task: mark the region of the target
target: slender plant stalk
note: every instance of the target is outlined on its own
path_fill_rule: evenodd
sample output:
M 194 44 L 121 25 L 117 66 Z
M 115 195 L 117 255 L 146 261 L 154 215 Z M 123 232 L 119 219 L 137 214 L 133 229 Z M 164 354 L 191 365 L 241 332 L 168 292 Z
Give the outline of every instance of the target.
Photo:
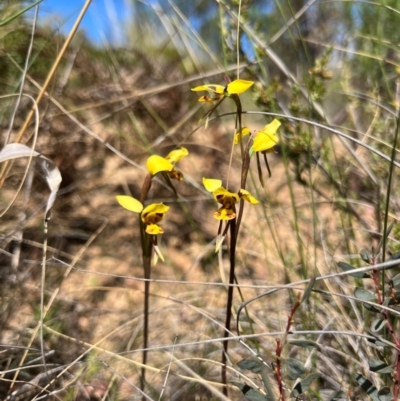
M 232 313 L 233 295 L 235 279 L 236 248 L 240 225 L 243 213 L 244 206 L 244 202 L 241 198 L 239 208 L 238 217 L 229 221 L 230 235 L 230 247 L 229 251 L 230 255 L 230 268 L 228 294 L 227 299 L 224 338 L 229 336 Z M 252 140 L 248 141 L 246 148 L 243 148 L 241 137 L 239 139 L 241 148 L 242 160 L 241 183 L 241 189 L 245 189 L 250 162 L 249 148 Z M 228 341 L 224 341 L 222 357 L 222 370 L 221 374 L 222 382 L 225 385 L 223 389 L 224 395 L 228 396 L 227 377 L 227 363 Z M 239 96 L 237 95 L 232 95 L 231 97 L 234 101 L 236 105 L 236 129 L 238 128 L 240 134 L 242 131 L 242 108 Z
M 233 291 L 234 289 L 233 285 L 235 281 L 235 273 L 236 251 L 236 245 L 237 241 L 236 234 L 236 218 L 229 221 L 230 231 L 230 269 L 229 282 L 227 303 L 226 312 L 226 318 L 225 325 L 224 338 L 230 337 L 229 336 L 231 319 L 232 315 Z M 224 341 L 223 345 L 224 343 L 222 358 L 222 383 L 225 384 L 223 391 L 224 395 L 228 396 L 227 379 L 226 371 L 227 369 L 227 363 L 228 341 Z
M 139 214 L 139 224 L 141 237 L 142 257 L 142 261 L 144 272 L 144 276 L 145 280 L 144 285 L 144 307 L 143 311 L 144 315 L 143 332 L 143 347 L 142 362 L 143 366 L 141 370 L 140 390 L 144 391 L 146 380 L 145 373 L 146 375 L 146 370 L 145 366 L 147 362 L 148 335 L 149 317 L 149 301 L 150 289 L 151 267 L 151 258 L 152 248 L 149 235 L 145 231 L 145 225 L 142 221 Z M 152 184 L 152 177 L 149 173 L 146 177 L 143 183 L 140 198 L 140 202 L 144 204 Z M 143 396 L 143 401 L 145 401 L 147 397 Z
M 149 300 L 150 288 L 151 268 L 151 256 L 152 248 L 150 245 L 149 237 L 145 231 L 145 226 L 140 219 L 140 226 L 142 249 L 142 260 L 144 271 L 144 278 L 146 279 L 144 283 L 144 307 L 143 311 L 144 315 L 143 340 L 143 347 L 142 362 L 143 366 L 141 370 L 141 378 L 140 382 L 141 386 L 141 390 L 144 391 L 145 384 L 146 380 L 145 373 L 146 375 L 146 370 L 145 366 L 147 362 L 148 335 L 149 319 Z M 147 399 L 143 396 L 143 400 Z

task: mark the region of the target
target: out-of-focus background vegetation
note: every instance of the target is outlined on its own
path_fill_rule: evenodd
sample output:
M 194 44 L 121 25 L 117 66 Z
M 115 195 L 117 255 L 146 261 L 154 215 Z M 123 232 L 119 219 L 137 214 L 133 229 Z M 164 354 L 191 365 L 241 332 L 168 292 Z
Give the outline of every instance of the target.
M 250 188 L 261 204 L 246 209 L 237 251 L 237 280 L 242 292 L 235 291 L 234 312 L 242 302 L 284 284 L 342 271 L 336 263 L 343 260 L 355 267 L 365 265 L 358 255 L 362 249 L 374 257 L 387 219 L 394 225 L 378 261 L 388 259 L 399 250 L 397 167 L 390 176 L 390 158 L 398 158 L 396 146 L 399 97 L 399 4 L 396 0 L 358 1 L 285 0 L 107 1 L 93 1 L 88 12 L 101 17 L 77 31 L 39 105 L 40 127 L 35 149 L 58 164 L 63 180 L 49 220 L 45 303 L 50 305 L 45 317 L 43 341 L 48 374 L 55 380 L 49 390 L 55 400 L 140 400 L 139 383 L 143 319 L 142 315 L 143 291 L 140 239 L 136 216 L 119 207 L 114 196 L 126 193 L 139 198 L 147 157 L 154 153 L 165 155 L 177 146 L 185 146 L 191 154 L 179 163 L 186 179 L 176 185 L 180 200 L 167 188 L 156 182 L 149 197 L 172 206 L 160 244 L 166 260 L 153 267 L 150 304 L 150 342 L 146 394 L 153 399 L 184 400 L 220 399 L 220 357 L 226 297 L 227 252 L 214 253 L 218 222 L 212 218 L 216 204 L 201 184 L 202 177 L 226 179 L 234 130 L 231 104 L 227 101 L 205 128 L 197 123 L 208 107 L 200 104 L 190 88 L 203 83 L 225 84 L 225 76 L 255 81 L 254 87 L 242 97 L 245 123 L 253 132 L 271 121 L 273 112 L 281 122 L 277 152 L 268 156 L 273 176 L 261 188 L 254 163 L 249 180 Z M 44 241 L 43 214 L 49 192 L 38 168 L 33 168 L 16 200 L 12 201 L 24 177 L 27 160 L 12 163 L 1 189 L 0 352 L 0 400 L 32 400 L 47 382 L 40 351 L 40 335 L 33 335 L 40 316 L 41 262 Z M 300 399 L 366 399 L 357 374 L 369 379 L 374 389 L 393 386 L 392 375 L 371 373 L 371 358 L 393 363 L 394 351 L 373 346 L 355 334 L 368 333 L 376 316 L 351 298 L 356 286 L 377 291 L 376 281 L 336 277 L 318 282 L 318 290 L 296 312 L 292 330 L 310 332 L 292 337 L 317 342 L 316 348 L 287 347 L 285 357 L 302 361 L 305 375 L 317 371 L 319 377 Z M 55 5 L 42 1 L 35 21 L 35 7 L 10 21 L 6 20 L 32 3 L 25 1 L 2 0 L 0 8 L 0 60 L 0 117 L 2 146 L 15 141 L 33 103 L 23 96 L 17 108 L 15 97 L 24 78 L 23 93 L 37 97 L 85 1 L 80 1 L 72 11 L 52 15 Z M 285 331 L 288 314 L 304 284 L 285 289 L 263 296 L 240 314 L 240 334 L 261 334 L 245 342 L 268 363 L 274 363 L 275 338 Z M 267 380 L 238 362 L 254 356 L 237 341 L 231 341 L 229 380 L 248 384 L 262 396 Z M 232 187 L 239 187 L 240 156 L 235 150 L 230 174 Z M 229 399 L 245 399 L 238 386 L 229 389 Z M 33 123 L 20 142 L 32 145 Z M 288 366 L 287 399 L 295 383 Z M 388 282 L 396 273 L 396 268 L 382 278 Z M 312 122 L 336 129 L 343 137 Z M 278 393 L 272 376 L 273 394 Z

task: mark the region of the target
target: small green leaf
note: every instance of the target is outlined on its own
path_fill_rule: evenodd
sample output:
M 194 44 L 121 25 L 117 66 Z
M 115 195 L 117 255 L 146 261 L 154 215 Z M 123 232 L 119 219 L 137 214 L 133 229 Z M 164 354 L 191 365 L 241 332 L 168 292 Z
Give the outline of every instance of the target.
M 385 328 L 386 322 L 384 319 L 380 318 L 377 319 L 375 319 L 371 325 L 371 328 L 372 332 L 378 332 L 383 329 L 384 326 Z
M 239 368 L 246 370 L 252 371 L 252 372 L 257 374 L 260 373 L 263 365 L 261 362 L 253 359 L 244 359 L 246 360 L 239 361 L 237 364 Z
M 386 347 L 391 345 L 389 344 L 379 340 L 380 339 L 372 338 L 368 338 L 367 341 L 377 346 Z
M 308 340 L 291 340 L 293 341 L 289 341 L 289 344 L 301 347 L 308 348 L 318 348 L 319 345 L 315 342 Z
M 390 388 L 388 387 L 382 387 L 378 392 L 378 397 L 379 401 L 393 401 L 393 393 L 392 393 Z
M 305 291 L 301 300 L 301 302 L 302 302 L 306 301 L 309 297 L 311 293 L 315 283 L 316 279 L 317 278 L 312 278 L 309 283 Z
M 392 373 L 393 369 L 383 361 L 377 360 L 370 358 L 368 361 L 369 366 L 369 370 L 376 373 L 387 374 Z
M 360 256 L 363 261 L 369 264 L 371 263 L 371 256 L 366 249 L 362 249 L 360 253 Z
M 354 296 L 358 299 L 371 302 L 375 301 L 375 296 L 373 293 L 362 288 L 356 287 L 354 291 Z
M 376 387 L 370 381 L 360 374 L 356 374 L 355 379 L 360 386 L 364 391 L 367 394 L 375 401 L 379 401 L 378 395 L 378 391 Z
M 356 287 L 354 291 L 354 296 L 358 299 L 363 300 L 361 301 L 375 302 L 376 300 L 375 296 L 373 293 L 362 288 Z M 372 305 L 365 303 L 362 305 L 368 310 L 372 312 L 379 313 L 379 309 L 376 308 Z
M 232 382 L 230 383 L 234 385 L 240 389 L 242 393 L 246 398 L 247 399 L 251 401 L 275 401 L 270 397 L 265 395 L 251 387 L 246 384 L 245 384 L 238 382 Z
M 295 385 L 291 393 L 292 396 L 297 397 L 308 389 L 310 385 L 315 379 L 319 378 L 320 374 L 316 373 L 313 373 L 305 378 L 305 379 Z
M 337 264 L 343 271 L 347 271 L 354 270 L 354 267 L 346 263 L 342 262 L 338 262 Z M 361 272 L 359 273 L 355 272 L 351 274 L 350 275 L 357 278 L 370 278 L 370 277 L 367 273 L 363 272 Z
M 400 274 L 398 274 L 392 278 L 391 283 L 393 287 L 399 286 L 400 284 Z
M 366 309 L 372 312 L 376 313 L 380 313 L 380 310 L 375 307 L 372 305 L 365 303 L 364 302 L 363 307 Z
M 380 313 L 380 310 L 371 305 L 367 304 L 363 304 L 363 307 L 369 311 L 375 313 Z
M 252 401 L 274 401 L 269 397 L 254 389 L 251 389 L 245 393 L 244 394 L 247 400 Z
M 305 367 L 300 361 L 290 358 L 284 360 L 285 364 L 286 364 L 287 368 L 286 376 L 291 380 L 296 380 L 296 379 L 304 377 L 305 373 Z
M 275 401 L 273 394 L 274 394 L 273 387 L 270 380 L 269 375 L 271 373 L 271 369 L 265 365 L 264 364 L 261 371 L 261 375 L 265 390 L 266 390 L 268 401 Z

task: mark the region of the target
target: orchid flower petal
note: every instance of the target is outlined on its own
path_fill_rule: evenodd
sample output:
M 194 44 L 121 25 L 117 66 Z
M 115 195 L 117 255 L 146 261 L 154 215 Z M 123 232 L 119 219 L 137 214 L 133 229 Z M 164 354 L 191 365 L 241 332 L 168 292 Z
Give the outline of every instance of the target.
M 130 196 L 119 195 L 116 198 L 119 204 L 124 208 L 130 211 L 137 213 L 141 213 L 143 209 L 143 205 L 136 199 Z
M 173 164 L 168 160 L 167 159 L 157 155 L 152 155 L 147 159 L 146 166 L 147 169 L 151 175 L 155 175 L 160 172 L 165 171 L 171 171 L 173 168 Z
M 205 188 L 208 192 L 214 192 L 214 191 L 222 186 L 222 181 L 218 179 L 208 179 L 203 177 L 203 184 Z
M 240 189 L 239 194 L 240 198 L 241 198 L 248 202 L 252 204 L 258 204 L 259 202 L 256 198 L 252 196 L 250 192 L 244 189 Z
M 253 81 L 248 81 L 239 79 L 231 82 L 227 85 L 227 90 L 228 94 L 239 94 L 244 92 L 248 90 L 254 83 Z
M 234 211 L 230 209 L 227 209 L 223 207 L 217 210 L 214 214 L 214 218 L 218 220 L 222 220 L 227 221 L 234 219 L 236 215 Z
M 171 151 L 165 158 L 166 160 L 171 162 L 174 165 L 180 160 L 184 157 L 186 157 L 189 153 L 189 152 L 185 147 L 181 147 Z
M 162 203 L 156 204 L 151 204 L 146 207 L 141 214 L 141 221 L 147 225 L 146 230 L 147 234 L 154 235 L 161 234 L 164 232 L 162 228 L 157 225 L 164 217 L 164 215 L 169 211 L 169 206 L 167 206 Z
M 206 95 L 205 95 L 198 98 L 198 102 L 212 103 L 217 100 L 219 99 L 217 98 L 212 98 Z
M 271 123 L 267 125 L 261 130 L 257 134 L 254 140 L 253 147 L 254 152 L 267 151 L 273 148 L 278 142 L 278 138 L 276 134 L 278 129 L 281 124 L 278 120 L 274 119 Z
M 156 224 L 148 224 L 146 228 L 146 233 L 150 235 L 154 235 L 163 234 L 164 232 L 164 231 L 161 227 Z
M 275 118 L 272 122 L 266 125 L 265 126 L 260 132 L 264 133 L 265 134 L 275 134 L 281 125 L 280 121 L 276 119 Z
M 183 181 L 184 177 L 182 172 L 178 170 L 174 169 L 172 171 L 168 172 L 169 177 L 176 180 L 181 181 Z
M 170 207 L 165 205 L 162 203 L 154 203 L 147 206 L 144 209 L 141 216 L 155 214 L 159 214 L 163 215 L 167 213 L 170 208 Z
M 223 94 L 225 89 L 224 86 L 220 85 L 212 84 L 208 84 L 206 85 L 202 85 L 191 89 L 191 90 L 196 92 L 201 91 L 207 91 L 218 94 Z
M 245 127 L 244 126 L 241 130 L 241 134 L 239 130 L 235 135 L 234 142 L 235 145 L 239 143 L 240 142 L 240 138 L 250 134 L 251 133 L 249 128 Z
M 239 197 L 237 193 L 233 193 L 229 191 L 222 187 L 220 187 L 213 191 L 213 195 L 217 201 L 218 202 L 224 205 L 224 207 L 229 209 L 230 207 L 231 206 L 239 202 Z M 226 206 L 229 205 L 229 207 Z

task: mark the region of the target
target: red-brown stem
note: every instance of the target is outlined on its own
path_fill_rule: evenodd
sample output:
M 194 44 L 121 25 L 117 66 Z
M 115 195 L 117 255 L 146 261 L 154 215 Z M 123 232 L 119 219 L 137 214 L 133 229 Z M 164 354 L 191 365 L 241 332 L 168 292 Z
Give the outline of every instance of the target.
M 230 269 L 229 282 L 227 302 L 226 311 L 226 319 L 225 324 L 224 339 L 229 337 L 231 317 L 232 315 L 233 291 L 234 289 L 233 285 L 235 278 L 235 269 L 236 235 L 236 220 L 235 218 L 229 221 L 230 231 Z M 228 342 L 227 340 L 223 342 L 222 365 L 222 369 L 221 374 L 222 382 L 225 386 L 223 388 L 223 393 L 226 397 L 228 395 L 227 378 L 227 362 Z
M 280 339 L 276 339 L 276 366 L 274 370 L 274 372 L 278 385 L 280 395 L 280 399 L 281 401 L 285 401 L 285 397 L 281 372 L 281 356 L 282 350 L 281 343 Z
M 241 201 L 239 208 L 238 222 L 236 225 L 236 218 L 235 218 L 229 222 L 230 230 L 230 267 L 229 284 L 226 311 L 226 316 L 224 338 L 229 337 L 230 325 L 232 313 L 233 293 L 234 287 L 232 286 L 235 280 L 235 271 L 236 245 L 239 227 L 243 211 L 243 201 Z M 224 341 L 222 356 L 222 367 L 221 376 L 222 382 L 225 386 L 223 388 L 223 393 L 226 397 L 228 394 L 227 379 L 227 363 L 228 341 Z M 246 178 L 250 162 L 249 156 L 247 164 L 246 153 L 243 149 L 243 145 L 240 137 L 240 144 L 242 151 L 243 162 L 242 163 L 242 177 L 241 188 L 245 189 Z M 236 129 L 239 124 L 239 133 L 242 129 L 242 119 L 241 121 L 242 108 L 240 100 L 238 95 L 231 95 L 231 97 L 234 101 L 237 109 L 236 118 Z M 246 169 L 245 178 L 243 178 L 243 169 Z
M 286 329 L 286 334 L 289 333 L 290 328 L 293 323 L 294 319 L 294 315 L 296 311 L 300 305 L 301 304 L 300 299 L 300 293 L 299 295 L 298 293 L 296 302 L 294 305 L 288 317 L 288 319 Z
M 398 400 L 399 390 L 399 385 L 400 367 L 400 353 L 398 353 L 397 356 L 396 371 L 395 375 L 394 388 L 394 392 L 393 390 L 394 396 L 393 400 Z
M 145 231 L 145 224 L 141 221 L 141 217 L 139 214 L 139 223 L 141 236 L 142 256 L 142 262 L 144 270 L 144 278 L 146 279 L 144 283 L 144 307 L 143 311 L 144 315 L 143 340 L 143 347 L 142 362 L 143 366 L 141 370 L 141 378 L 140 382 L 141 390 L 144 391 L 146 379 L 145 378 L 146 370 L 145 366 L 147 362 L 148 335 L 149 317 L 149 300 L 150 288 L 151 268 L 151 256 L 152 248 L 149 235 Z M 152 184 L 152 176 L 148 173 L 143 183 L 140 196 L 140 202 L 144 204 Z M 145 401 L 147 397 L 143 396 L 142 400 Z
M 389 316 L 386 310 L 381 310 L 380 312 L 384 318 L 389 331 L 397 348 L 400 348 L 400 342 L 394 332 L 394 330 L 389 318 Z M 377 270 L 373 270 L 373 280 L 376 288 L 376 292 L 378 300 L 379 305 L 382 305 L 383 301 L 382 296 L 380 288 L 379 290 L 378 274 Z
M 381 310 L 380 312 L 384 318 L 387 327 L 397 348 L 400 348 L 400 342 L 394 331 L 394 329 L 390 321 L 389 316 L 386 310 Z M 394 386 L 393 388 L 394 400 L 398 400 L 399 388 L 400 364 L 400 354 L 397 350 L 397 357 L 395 377 Z M 383 300 L 381 291 L 379 285 L 379 279 L 377 270 L 373 270 L 373 279 L 376 291 L 377 298 L 379 305 L 383 305 Z M 375 261 L 373 260 L 372 264 L 374 264 Z
M 142 362 L 143 366 L 141 372 L 141 389 L 143 392 L 145 385 L 145 376 L 146 370 L 145 366 L 147 362 L 148 335 L 149 317 L 149 300 L 150 288 L 151 266 L 151 255 L 149 256 L 143 255 L 144 277 L 146 280 L 144 283 L 144 311 L 143 309 L 144 316 L 143 339 L 143 347 Z M 143 401 L 145 401 L 147 397 L 143 397 Z M 151 246 L 150 251 L 151 253 Z
M 152 177 L 149 173 L 145 178 L 144 182 L 143 182 L 139 201 L 144 205 L 145 202 L 147 197 L 148 193 L 150 190 L 152 183 Z

